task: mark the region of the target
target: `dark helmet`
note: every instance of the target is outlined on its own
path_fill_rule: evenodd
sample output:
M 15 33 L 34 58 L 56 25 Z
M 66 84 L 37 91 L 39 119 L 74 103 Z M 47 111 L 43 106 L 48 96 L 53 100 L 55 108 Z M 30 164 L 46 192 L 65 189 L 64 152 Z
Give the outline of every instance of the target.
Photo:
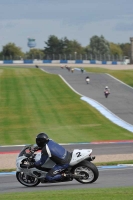
M 49 140 L 49 136 L 48 138 L 47 134 L 43 133 L 39 133 L 36 138 L 36 143 L 39 147 L 43 147 Z

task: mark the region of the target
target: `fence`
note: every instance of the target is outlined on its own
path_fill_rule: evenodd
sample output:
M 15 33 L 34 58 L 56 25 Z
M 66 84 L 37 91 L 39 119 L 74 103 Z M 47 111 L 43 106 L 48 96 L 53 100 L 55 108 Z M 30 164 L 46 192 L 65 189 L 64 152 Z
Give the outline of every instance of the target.
M 90 60 L 107 61 L 121 61 L 121 62 L 125 60 L 125 56 L 117 55 L 112 55 L 110 54 L 106 55 L 102 55 L 98 54 L 100 55 L 84 54 L 79 54 L 75 53 L 75 54 L 47 54 L 43 56 L 42 55 L 38 55 L 34 56 L 35 55 L 30 56 L 26 56 L 26 54 L 23 58 L 19 56 L 2 56 L 1 55 L 0 60 L 36 60 L 34 59 L 43 60 Z

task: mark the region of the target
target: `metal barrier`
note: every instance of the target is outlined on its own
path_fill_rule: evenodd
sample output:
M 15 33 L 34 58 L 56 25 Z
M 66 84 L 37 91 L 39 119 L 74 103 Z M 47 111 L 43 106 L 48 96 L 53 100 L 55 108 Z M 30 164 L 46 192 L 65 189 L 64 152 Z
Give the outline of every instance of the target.
M 108 61 L 102 60 L 104 61 L 94 60 L 36 60 L 38 59 L 33 60 L 29 59 L 31 60 L 3 60 L 5 61 L 0 60 L 0 64 L 44 64 L 42 63 L 47 64 L 98 64 L 107 65 L 105 64 L 110 65 L 114 65 L 127 64 L 121 61 Z

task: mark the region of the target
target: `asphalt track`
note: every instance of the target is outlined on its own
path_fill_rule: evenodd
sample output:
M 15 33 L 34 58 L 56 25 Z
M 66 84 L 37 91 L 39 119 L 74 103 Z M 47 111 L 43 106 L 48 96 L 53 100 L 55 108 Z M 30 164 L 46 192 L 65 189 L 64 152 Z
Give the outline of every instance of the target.
M 62 69 L 58 67 L 52 67 L 48 66 L 42 67 L 41 65 L 41 68 L 48 72 L 52 74 L 60 74 L 69 84 L 76 91 L 84 96 L 94 99 L 120 118 L 128 123 L 133 125 L 133 88 L 132 88 L 107 74 L 102 73 L 98 74 L 94 73 L 88 73 L 86 72 L 82 73 L 78 70 L 74 70 L 74 73 L 72 73 L 66 69 Z M 109 86 L 111 93 L 107 99 L 105 97 L 103 92 L 106 85 Z M 90 78 L 90 83 L 87 85 L 85 81 L 85 78 L 88 74 Z
M 67 144 L 69 145 L 62 144 L 67 150 L 72 151 L 74 149 L 92 149 L 93 151 L 93 153 L 92 154 L 97 157 L 99 155 L 106 155 L 129 154 L 133 153 L 133 142 L 128 142 L 124 141 L 126 142 L 121 142 L 103 143 L 99 144 L 95 143 L 91 144 L 92 143 L 84 144 Z M 14 153 L 19 153 L 20 151 L 23 147 L 21 146 L 13 146 L 9 147 L 4 146 L 6 147 L 0 147 L 0 154 L 7 154 L 11 152 Z
M 85 82 L 85 78 L 88 73 L 82 73 L 76 69 L 73 74 L 65 69 L 62 69 L 58 67 L 44 67 L 40 67 L 48 72 L 54 74 L 61 74 L 66 81 L 78 92 L 83 95 L 93 99 L 99 102 L 106 107 L 112 112 L 128 123 L 133 124 L 133 101 L 132 103 L 133 95 L 133 89 L 122 83 L 118 81 L 106 74 L 97 74 L 89 73 L 90 79 L 90 83 L 88 86 Z M 133 181 L 132 177 L 133 171 L 133 167 L 118 167 L 114 168 L 99 168 L 99 178 L 95 183 L 91 184 L 81 184 L 75 181 L 63 183 L 53 184 L 41 184 L 34 188 L 27 188 L 18 183 L 14 175 L 2 175 L 0 178 L 0 193 L 15 192 L 22 192 L 46 190 L 65 190 L 69 189 L 96 188 L 122 187 L 125 186 L 133 186 Z M 116 144 L 82 144 L 84 145 L 77 144 L 77 148 L 93 148 L 93 155 L 115 154 L 132 153 L 133 143 L 122 143 Z M 107 85 L 111 88 L 111 93 L 108 99 L 105 99 L 103 93 L 104 87 Z M 20 150 L 20 147 L 0 147 L 0 151 L 16 151 Z M 66 148 L 71 149 L 75 148 L 75 145 L 71 145 Z
M 4 175 L 0 177 L 0 193 L 15 192 L 23 192 L 42 191 L 59 190 L 78 189 L 83 189 L 88 188 L 86 189 L 97 188 L 103 188 L 118 187 L 133 186 L 133 180 L 132 176 L 133 172 L 133 167 L 126 167 L 128 168 L 104 169 L 99 169 L 99 177 L 95 183 L 89 184 L 81 184 L 74 180 L 70 182 L 61 183 L 43 184 L 39 184 L 38 186 L 30 188 L 28 188 L 20 184 L 17 180 L 15 176 L 16 175 Z

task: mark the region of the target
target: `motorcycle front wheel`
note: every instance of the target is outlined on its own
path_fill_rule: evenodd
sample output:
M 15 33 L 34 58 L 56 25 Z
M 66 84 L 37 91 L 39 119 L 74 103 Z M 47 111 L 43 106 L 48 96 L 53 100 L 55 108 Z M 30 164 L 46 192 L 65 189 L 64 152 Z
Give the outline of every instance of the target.
M 81 176 L 79 175 L 83 176 L 79 178 L 75 178 L 77 181 L 83 184 L 87 184 L 95 182 L 98 178 L 99 176 L 99 172 L 96 166 L 92 163 L 88 161 L 84 161 L 75 166 L 73 170 L 73 174 L 74 174 L 78 176 L 78 175 Z
M 37 186 L 40 182 L 40 180 L 36 179 L 38 178 L 32 177 L 30 176 L 25 174 L 22 172 L 16 172 L 16 177 L 19 182 L 23 185 L 28 187 L 32 187 Z

